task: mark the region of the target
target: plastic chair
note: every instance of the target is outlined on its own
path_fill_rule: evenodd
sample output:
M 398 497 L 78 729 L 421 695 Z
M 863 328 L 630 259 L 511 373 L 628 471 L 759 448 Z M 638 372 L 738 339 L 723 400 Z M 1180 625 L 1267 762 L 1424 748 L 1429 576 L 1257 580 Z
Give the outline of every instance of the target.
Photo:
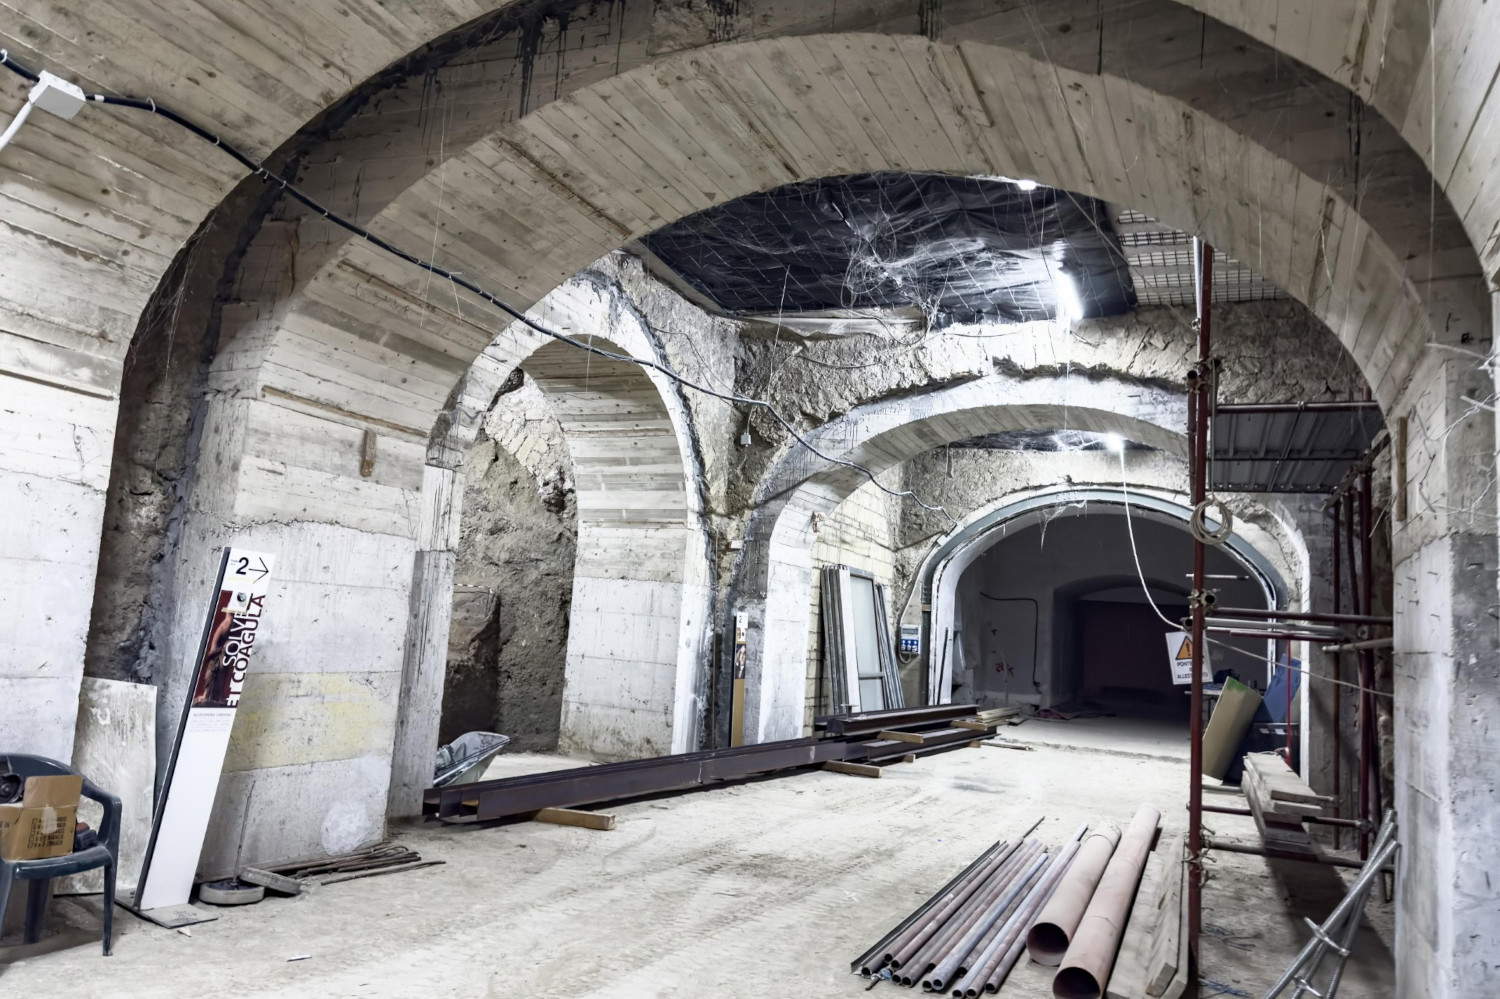
M 32 860 L 0 860 L 0 918 L 6 910 L 12 885 L 16 880 L 29 882 L 23 937 L 25 944 L 39 941 L 48 900 L 47 882 L 53 878 L 103 867 L 104 906 L 102 934 L 103 954 L 108 957 L 112 951 L 112 924 L 118 862 L 121 800 L 84 779 L 81 794 L 103 805 L 103 815 L 98 831 L 99 844 L 58 857 Z M 77 775 L 76 771 L 54 759 L 24 754 L 0 754 L 0 773 L 7 769 L 21 777 Z

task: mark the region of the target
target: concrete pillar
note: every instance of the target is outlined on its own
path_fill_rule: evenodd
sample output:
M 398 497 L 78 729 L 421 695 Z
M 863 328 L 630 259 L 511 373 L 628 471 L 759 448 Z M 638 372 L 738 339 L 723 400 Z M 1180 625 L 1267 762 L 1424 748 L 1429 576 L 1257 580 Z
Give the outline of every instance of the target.
M 1406 507 L 1406 518 L 1394 517 L 1396 804 L 1402 845 L 1397 890 L 1397 996 L 1475 996 L 1500 994 L 1500 910 L 1496 906 L 1495 872 L 1500 869 L 1500 796 L 1494 763 L 1500 754 L 1500 656 L 1497 652 L 1494 422 L 1491 414 L 1461 398 L 1485 399 L 1489 380 L 1475 359 L 1447 351 L 1443 357 L 1428 356 L 1394 414 L 1407 419 L 1407 445 L 1396 464 L 1395 507 Z
M 369 447 L 365 430 L 307 408 L 294 408 L 248 393 L 216 393 L 207 398 L 194 478 L 165 590 L 166 608 L 155 642 L 159 657 L 158 759 L 164 761 L 187 688 L 188 669 L 200 634 L 219 547 L 234 544 L 276 556 L 257 653 L 239 706 L 200 864 L 200 875 L 220 877 L 245 865 L 294 856 L 344 852 L 383 837 L 413 566 L 425 445 L 384 435 Z M 361 475 L 362 462 L 373 455 L 370 476 Z
M 453 599 L 454 571 L 463 493 L 461 476 L 455 470 L 428 465 L 424 469 L 421 530 L 414 561 L 402 667 L 400 699 L 392 751 L 391 782 L 387 808 L 390 818 L 421 815 L 422 791 L 431 786 L 435 752 L 438 744 Z
M 0 744 L 5 749 L 44 755 L 66 761 L 71 757 L 117 411 L 111 376 L 100 373 L 85 384 L 75 376 L 95 372 L 103 362 L 67 352 L 0 331 L 0 454 L 0 666 Z

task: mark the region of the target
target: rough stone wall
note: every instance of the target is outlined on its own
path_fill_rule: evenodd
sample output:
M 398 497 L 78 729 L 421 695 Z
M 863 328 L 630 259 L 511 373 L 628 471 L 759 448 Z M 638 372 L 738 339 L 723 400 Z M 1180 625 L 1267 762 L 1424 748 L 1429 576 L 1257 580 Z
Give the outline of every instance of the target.
M 536 385 L 524 377 L 511 380 L 516 386 L 498 396 L 463 466 L 464 500 L 454 579 L 454 601 L 439 739 L 447 741 L 469 730 L 491 730 L 509 734 L 518 748 L 548 750 L 557 746 L 576 540 L 576 514 L 571 462 L 561 428 Z
M 1068 328 L 1052 321 L 1005 326 L 956 326 L 900 342 L 866 334 L 838 340 L 805 341 L 784 335 L 749 334 L 740 341 L 737 383 L 743 395 L 767 395 L 785 414 L 805 427 L 818 426 L 858 405 L 1002 372 L 1024 377 L 1092 373 L 1180 389 L 1197 353 L 1190 311 L 1171 307 L 1148 307 L 1126 315 L 1081 321 Z M 1217 305 L 1214 315 L 1214 355 L 1222 360 L 1219 396 L 1225 403 L 1362 398 L 1364 383 L 1349 355 L 1318 319 L 1293 300 Z M 788 435 L 765 413 L 751 415 L 757 445 L 743 463 L 751 482 L 790 445 Z

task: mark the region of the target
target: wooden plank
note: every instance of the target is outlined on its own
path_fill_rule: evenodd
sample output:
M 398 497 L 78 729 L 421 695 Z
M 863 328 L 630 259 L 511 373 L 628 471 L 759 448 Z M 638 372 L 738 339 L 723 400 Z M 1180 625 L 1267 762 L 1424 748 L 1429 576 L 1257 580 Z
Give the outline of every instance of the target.
M 1182 834 L 1163 837 L 1156 854 L 1161 856 L 1166 876 L 1160 902 L 1161 918 L 1147 961 L 1145 995 L 1174 999 L 1186 991 L 1188 962 L 1187 956 L 1186 909 L 1183 903 L 1188 866 L 1185 861 Z
M 880 766 L 841 761 L 828 761 L 823 764 L 823 769 L 832 772 L 863 777 L 878 778 L 883 774 Z
M 1149 960 L 1162 915 L 1161 904 L 1168 876 L 1167 865 L 1162 854 L 1158 852 L 1148 854 L 1142 877 L 1128 917 L 1119 950 L 1106 990 L 1106 999 L 1137 999 L 1144 994 Z
M 966 719 L 961 719 L 950 723 L 951 727 L 983 732 L 988 733 L 992 732 L 995 726 L 992 724 L 976 720 Z
M 555 824 L 571 826 L 601 831 L 614 830 L 617 818 L 612 814 L 585 811 L 567 808 L 548 807 L 540 810 L 532 816 L 532 820 Z
M 302 881 L 259 868 L 245 867 L 239 874 L 239 879 L 251 884 L 258 885 L 280 894 L 293 896 L 302 894 L 306 884 Z
M 923 735 L 919 733 L 899 731 L 882 731 L 877 734 L 877 739 L 882 740 L 903 742 L 920 745 L 926 743 Z
M 914 763 L 917 758 L 915 754 L 909 753 L 901 756 L 901 762 L 906 763 Z

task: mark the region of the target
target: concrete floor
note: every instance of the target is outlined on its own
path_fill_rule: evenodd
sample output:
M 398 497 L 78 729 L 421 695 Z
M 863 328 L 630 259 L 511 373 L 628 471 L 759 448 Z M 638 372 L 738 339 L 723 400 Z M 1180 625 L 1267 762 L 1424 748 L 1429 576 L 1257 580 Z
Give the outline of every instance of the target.
M 58 920 L 86 927 L 54 938 L 55 951 L 0 967 L 0 994 L 120 997 L 481 995 L 485 996 L 720 997 L 862 996 L 868 983 L 848 974 L 847 963 L 993 840 L 1015 834 L 1043 816 L 1038 836 L 1058 843 L 1083 820 L 1124 822 L 1142 800 L 1158 805 L 1169 825 L 1181 828 L 1186 774 L 1181 764 L 1106 752 L 1045 748 L 1026 753 L 988 747 L 961 750 L 889 768 L 879 780 L 816 772 L 612 808 L 619 825 L 611 833 L 527 823 L 494 828 L 423 826 L 401 830 L 400 839 L 445 866 L 327 886 L 310 895 L 231 910 L 183 935 L 119 914 L 115 957 L 102 959 L 93 937 L 98 898 L 56 902 Z M 1212 858 L 1205 905 L 1204 996 L 1260 995 L 1305 939 L 1300 915 L 1322 917 L 1342 888 L 1335 870 L 1223 853 Z M 1390 996 L 1389 907 L 1377 902 L 1340 996 L 1349 999 Z M 1004 997 L 1050 997 L 1050 975 L 1023 962 L 1002 991 Z M 517 756 L 503 757 L 495 771 L 524 772 L 560 765 L 557 757 Z M 1212 816 L 1214 830 L 1248 842 L 1255 836 L 1247 818 Z
M 1019 726 L 1003 726 L 998 733 L 1006 741 L 1021 742 L 1038 747 L 1079 750 L 1187 763 L 1189 756 L 1188 733 L 1185 721 L 1170 721 L 1122 716 L 1066 719 L 1031 718 Z

